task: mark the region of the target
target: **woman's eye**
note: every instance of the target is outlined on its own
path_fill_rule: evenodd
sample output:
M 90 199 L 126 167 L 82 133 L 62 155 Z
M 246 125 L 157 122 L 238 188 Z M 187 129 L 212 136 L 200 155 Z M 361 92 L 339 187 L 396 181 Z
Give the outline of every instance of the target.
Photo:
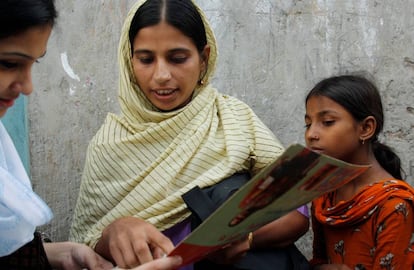
M 306 129 L 310 129 L 308 128 L 312 125 L 310 124 L 305 124 L 304 128 L 305 127 Z
M 187 59 L 187 57 L 185 56 L 174 56 L 170 58 L 170 61 L 174 63 L 181 64 L 179 63 L 184 63 Z
M 1 61 L 0 62 L 0 67 L 7 69 L 12 69 L 18 67 L 19 64 L 15 62 L 12 62 L 3 60 Z
M 149 64 L 153 62 L 153 58 L 151 57 L 141 57 L 140 56 L 139 61 L 144 64 Z

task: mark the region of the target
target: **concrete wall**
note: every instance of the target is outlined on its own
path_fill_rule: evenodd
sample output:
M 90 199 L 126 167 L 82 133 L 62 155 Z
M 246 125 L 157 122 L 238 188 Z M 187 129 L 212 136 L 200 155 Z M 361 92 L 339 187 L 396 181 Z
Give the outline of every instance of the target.
M 386 111 L 386 124 L 382 140 L 395 148 L 400 155 L 411 184 L 413 180 L 414 164 L 414 134 L 411 130 L 414 125 L 414 54 L 413 47 L 414 31 L 413 0 L 386 1 L 348 0 L 196 0 L 205 11 L 216 33 L 219 45 L 219 62 L 214 84 L 221 91 L 235 96 L 249 104 L 285 145 L 295 142 L 303 143 L 304 121 L 304 95 L 321 78 L 342 72 L 366 70 L 373 74 L 381 91 Z M 29 98 L 31 170 L 34 187 L 53 208 L 55 215 L 54 221 L 44 228 L 55 240 L 66 240 L 78 191 L 87 144 L 102 122 L 107 112 L 118 110 L 117 99 L 117 46 L 121 25 L 133 0 L 67 0 L 57 1 L 60 17 L 50 41 L 47 55 L 36 68 L 34 76 L 36 88 L 34 94 Z M 302 249 L 310 255 L 310 235 L 299 242 Z

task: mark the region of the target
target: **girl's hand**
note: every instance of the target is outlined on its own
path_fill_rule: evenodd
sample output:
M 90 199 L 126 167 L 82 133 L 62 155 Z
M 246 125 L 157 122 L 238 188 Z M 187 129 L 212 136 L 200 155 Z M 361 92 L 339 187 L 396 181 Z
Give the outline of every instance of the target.
M 233 264 L 239 260 L 244 256 L 245 256 L 247 252 L 251 247 L 251 237 L 247 236 L 243 239 L 239 241 L 234 242 L 225 247 L 225 248 L 217 250 L 208 256 L 208 259 L 218 264 Z
M 57 269 L 74 270 L 80 270 L 84 269 L 95 270 L 103 270 L 112 269 L 113 267 L 112 263 L 111 263 L 100 256 L 96 253 L 89 247 L 83 244 L 71 242 L 58 242 L 54 243 L 44 243 L 44 247 L 49 261 L 52 267 Z

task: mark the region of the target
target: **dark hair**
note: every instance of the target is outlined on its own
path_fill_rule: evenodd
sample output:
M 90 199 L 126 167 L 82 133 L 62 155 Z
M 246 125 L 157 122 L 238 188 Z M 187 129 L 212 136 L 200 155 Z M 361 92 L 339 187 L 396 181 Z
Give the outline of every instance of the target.
M 193 41 L 198 51 L 201 52 L 207 44 L 206 31 L 201 16 L 196 7 L 191 0 L 148 0 L 141 6 L 137 10 L 132 20 L 129 32 L 129 39 L 132 50 L 134 38 L 142 28 L 155 25 L 159 23 L 163 20 L 168 24 L 173 26 L 179 30 Z
M 32 27 L 49 24 L 53 26 L 57 16 L 57 12 L 54 4 L 54 0 L 0 0 L 0 39 L 18 34 Z
M 305 103 L 313 96 L 325 96 L 339 104 L 343 107 L 353 116 L 356 121 L 363 121 L 367 116 L 372 116 L 376 119 L 377 125 L 374 135 L 370 140 L 374 154 L 380 165 L 394 177 L 398 179 L 402 179 L 402 171 L 400 158 L 390 147 L 378 141 L 378 134 L 382 131 L 384 124 L 384 119 L 383 108 L 380 94 L 376 86 L 369 80 L 359 75 L 343 75 L 341 76 L 336 76 L 325 79 L 316 84 L 306 97 Z

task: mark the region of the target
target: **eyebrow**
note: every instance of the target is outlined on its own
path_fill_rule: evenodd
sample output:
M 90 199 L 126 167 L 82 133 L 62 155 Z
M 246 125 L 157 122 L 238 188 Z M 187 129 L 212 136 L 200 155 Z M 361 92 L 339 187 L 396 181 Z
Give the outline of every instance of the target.
M 337 113 L 335 111 L 331 110 L 323 110 L 325 111 L 321 111 L 317 113 L 317 116 L 321 117 L 327 114 L 332 113 L 336 115 Z M 310 118 L 308 114 L 307 115 L 306 113 L 304 117 L 306 118 Z
M 34 60 L 33 61 L 40 58 L 44 57 L 46 54 L 46 52 L 43 53 L 40 57 L 36 58 L 33 57 L 29 55 L 23 53 L 17 52 L 3 52 L 1 53 L 0 54 L 0 55 L 5 56 L 16 56 L 30 60 Z
M 153 51 L 146 49 L 138 49 L 133 51 L 134 54 L 146 54 L 153 53 Z M 185 48 L 176 48 L 169 50 L 168 53 L 172 53 L 183 52 L 191 51 L 189 49 Z

